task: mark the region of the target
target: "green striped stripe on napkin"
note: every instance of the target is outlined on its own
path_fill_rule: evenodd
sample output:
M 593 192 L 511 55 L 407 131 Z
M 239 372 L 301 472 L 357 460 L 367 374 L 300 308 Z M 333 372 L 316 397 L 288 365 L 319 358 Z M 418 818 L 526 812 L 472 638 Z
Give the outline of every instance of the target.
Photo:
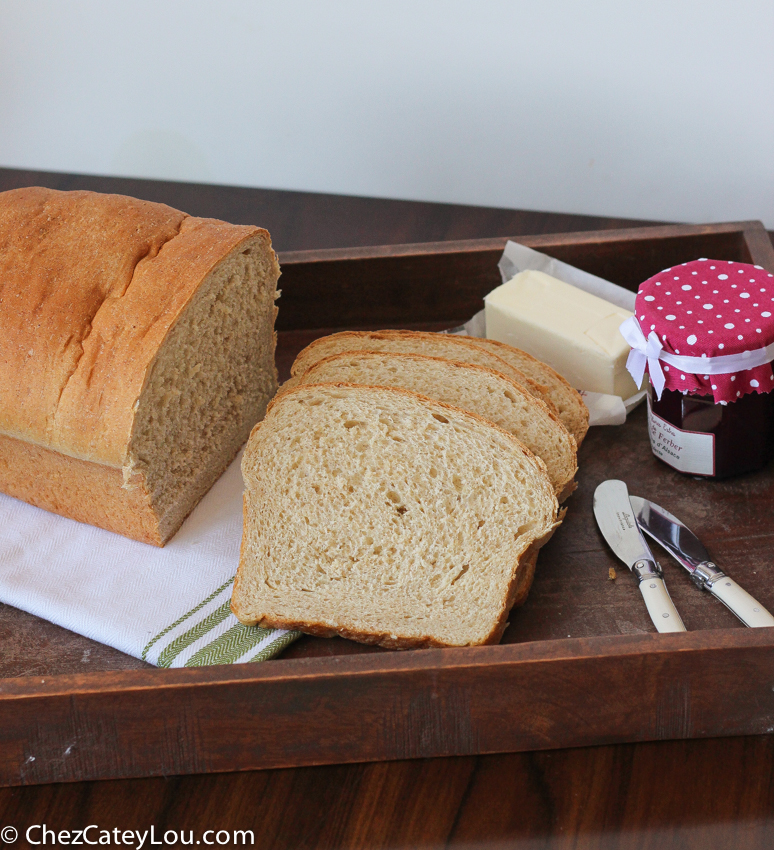
M 301 636 L 300 632 L 244 625 L 232 614 L 229 606 L 233 576 L 204 600 L 162 630 L 149 641 L 142 652 L 141 658 L 159 667 L 190 667 L 263 661 L 272 658 Z

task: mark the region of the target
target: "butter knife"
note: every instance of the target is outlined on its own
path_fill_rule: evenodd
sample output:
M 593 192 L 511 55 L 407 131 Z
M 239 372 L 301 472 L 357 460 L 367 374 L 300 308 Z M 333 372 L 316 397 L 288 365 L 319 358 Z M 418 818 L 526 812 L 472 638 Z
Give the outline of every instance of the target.
M 634 511 L 630 502 L 626 484 L 622 481 L 610 479 L 600 484 L 594 493 L 593 508 L 597 523 L 608 544 L 616 555 L 622 560 L 638 579 L 639 587 L 649 614 L 658 632 L 676 632 L 687 631 L 669 595 L 663 580 L 661 568 L 655 560 L 637 524 Z
M 635 513 L 637 523 L 642 530 L 667 550 L 689 572 L 694 583 L 702 590 L 707 590 L 724 604 L 748 627 L 774 627 L 774 619 L 767 609 L 716 566 L 697 536 L 673 515 L 654 503 L 639 497 L 631 496 L 630 501 Z

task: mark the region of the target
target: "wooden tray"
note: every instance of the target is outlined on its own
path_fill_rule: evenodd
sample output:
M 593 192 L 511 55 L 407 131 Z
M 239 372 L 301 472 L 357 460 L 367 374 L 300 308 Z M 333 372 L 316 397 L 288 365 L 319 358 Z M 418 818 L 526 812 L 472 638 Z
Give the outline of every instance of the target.
M 611 581 L 607 570 L 620 567 L 597 532 L 591 511 L 591 493 L 605 477 L 623 477 L 632 491 L 668 506 L 698 532 L 717 561 L 769 608 L 774 610 L 771 552 L 774 548 L 774 483 L 771 469 L 730 481 L 710 482 L 678 475 L 651 456 L 642 407 L 620 428 L 592 428 L 580 452 L 579 490 L 570 498 L 567 519 L 540 556 L 533 590 L 525 606 L 514 612 L 501 646 L 391 653 L 337 639 L 302 638 L 278 660 L 261 664 L 182 670 L 156 670 L 127 659 L 136 669 L 71 675 L 68 653 L 81 652 L 85 639 L 61 631 L 59 667 L 48 665 L 52 675 L 0 679 L 0 784 L 6 785 L 514 751 L 634 741 L 771 733 L 774 729 L 774 629 L 745 629 L 724 607 L 692 586 L 687 575 L 665 556 L 662 560 L 672 595 L 690 633 L 655 635 L 633 579 L 624 569 Z M 300 347 L 329 328 L 409 326 L 440 329 L 463 321 L 480 308 L 482 296 L 499 283 L 496 264 L 506 239 L 284 254 L 278 360 L 284 373 Z M 521 242 L 633 289 L 662 268 L 702 256 L 756 263 L 774 271 L 774 251 L 762 226 L 755 222 L 699 226 L 676 226 L 518 238 Z M 41 634 L 53 627 L 28 617 Z

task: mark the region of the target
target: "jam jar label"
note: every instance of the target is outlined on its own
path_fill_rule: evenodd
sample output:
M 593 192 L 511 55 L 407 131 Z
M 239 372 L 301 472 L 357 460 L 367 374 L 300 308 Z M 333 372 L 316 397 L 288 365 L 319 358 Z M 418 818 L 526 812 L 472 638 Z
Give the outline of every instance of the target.
M 648 398 L 648 418 L 650 439 L 653 453 L 669 465 L 683 473 L 711 476 L 715 474 L 715 435 L 707 433 L 681 430 L 653 413 Z

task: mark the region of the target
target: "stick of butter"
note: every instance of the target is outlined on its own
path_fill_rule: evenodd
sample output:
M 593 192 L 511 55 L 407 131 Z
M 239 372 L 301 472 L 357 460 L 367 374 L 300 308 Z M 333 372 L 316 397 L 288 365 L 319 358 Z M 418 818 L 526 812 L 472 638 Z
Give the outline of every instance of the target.
M 620 333 L 618 326 L 633 313 L 539 271 L 528 270 L 520 273 L 485 296 L 486 334 L 488 338 L 509 344 L 523 350 L 551 366 L 577 389 L 620 396 L 626 400 L 638 390 L 625 366 L 630 348 Z

